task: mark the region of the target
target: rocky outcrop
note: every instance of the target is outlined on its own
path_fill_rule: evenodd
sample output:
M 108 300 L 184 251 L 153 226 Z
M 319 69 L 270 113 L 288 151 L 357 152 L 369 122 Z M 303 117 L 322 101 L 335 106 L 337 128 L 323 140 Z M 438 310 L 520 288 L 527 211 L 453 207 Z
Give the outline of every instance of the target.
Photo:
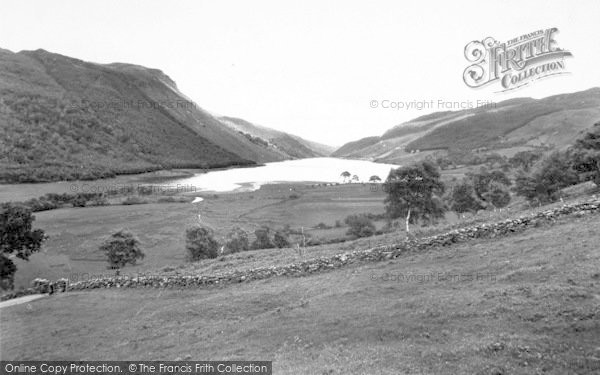
M 71 283 L 66 278 L 53 282 L 42 279 L 36 279 L 32 288 L 2 296 L 2 300 L 18 297 L 29 294 L 61 292 L 102 288 L 191 288 L 215 286 L 234 283 L 239 283 L 279 276 L 301 276 L 340 268 L 350 264 L 361 262 L 373 262 L 395 258 L 407 253 L 425 251 L 432 248 L 447 246 L 476 239 L 502 237 L 546 223 L 551 223 L 562 217 L 569 215 L 583 215 L 600 212 L 600 199 L 594 199 L 588 201 L 569 204 L 521 217 L 493 223 L 485 223 L 424 238 L 404 240 L 396 244 L 381 246 L 365 250 L 357 250 L 327 257 L 317 258 L 282 266 L 273 266 L 206 276 L 202 275 L 163 275 L 138 277 L 118 276 L 94 279 Z

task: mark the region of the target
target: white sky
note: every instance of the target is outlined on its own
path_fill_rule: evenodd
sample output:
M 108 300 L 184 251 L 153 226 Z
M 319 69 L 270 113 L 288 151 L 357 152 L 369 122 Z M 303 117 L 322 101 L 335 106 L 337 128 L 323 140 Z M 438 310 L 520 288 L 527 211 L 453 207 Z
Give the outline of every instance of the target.
M 111 0 L 63 1 L 0 0 L 0 47 L 15 51 L 41 49 L 99 63 L 126 62 L 160 69 L 176 81 L 180 90 L 205 109 L 217 114 L 234 116 L 335 146 L 366 136 L 379 135 L 392 126 L 434 110 L 396 110 L 370 107 L 370 100 L 423 101 L 438 101 L 502 100 L 522 96 L 541 97 L 600 86 L 599 0 L 481 1 L 312 1 L 253 0 L 225 1 L 158 1 L 154 0 L 124 1 Z M 503 42 L 526 33 L 556 26 L 560 31 L 556 38 L 558 46 L 571 51 L 575 57 L 565 60 L 571 74 L 542 80 L 514 92 L 498 94 L 499 85 L 479 89 L 467 88 L 462 79 L 463 70 L 469 65 L 462 52 L 468 42 L 491 36 Z

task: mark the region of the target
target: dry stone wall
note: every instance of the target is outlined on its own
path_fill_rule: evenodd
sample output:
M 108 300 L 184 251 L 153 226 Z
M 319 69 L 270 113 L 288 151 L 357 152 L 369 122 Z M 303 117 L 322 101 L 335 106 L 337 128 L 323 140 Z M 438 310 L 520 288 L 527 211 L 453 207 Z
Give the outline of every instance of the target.
M 391 259 L 410 252 L 421 252 L 432 248 L 446 246 L 476 239 L 506 236 L 545 223 L 551 223 L 562 217 L 569 215 L 582 215 L 600 212 L 600 198 L 595 198 L 584 202 L 574 203 L 528 215 L 493 223 L 486 223 L 456 230 L 424 238 L 404 240 L 392 245 L 386 245 L 364 250 L 357 250 L 327 257 L 317 258 L 282 266 L 273 266 L 206 276 L 202 275 L 171 275 L 165 276 L 121 277 L 117 276 L 94 279 L 71 283 L 65 278 L 53 282 L 43 279 L 35 279 L 31 288 L 4 295 L 2 301 L 30 294 L 63 292 L 103 288 L 195 288 L 245 282 L 281 276 L 299 276 L 336 269 L 358 262 L 371 262 Z

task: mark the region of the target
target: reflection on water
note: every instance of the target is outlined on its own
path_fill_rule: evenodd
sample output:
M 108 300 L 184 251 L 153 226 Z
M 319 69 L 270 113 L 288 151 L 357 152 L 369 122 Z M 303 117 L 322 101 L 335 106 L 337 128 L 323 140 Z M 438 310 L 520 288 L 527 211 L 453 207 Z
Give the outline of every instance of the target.
M 256 190 L 262 185 L 267 183 L 312 181 L 319 182 L 344 182 L 341 172 L 348 171 L 352 176 L 357 175 L 360 182 L 367 182 L 371 176 L 377 175 L 384 181 L 392 167 L 397 169 L 398 165 L 375 163 L 369 161 L 332 158 L 312 158 L 269 163 L 264 166 L 213 171 L 196 175 L 192 177 L 171 181 L 169 185 L 193 186 L 199 191 L 216 191 L 220 192 L 238 190 Z

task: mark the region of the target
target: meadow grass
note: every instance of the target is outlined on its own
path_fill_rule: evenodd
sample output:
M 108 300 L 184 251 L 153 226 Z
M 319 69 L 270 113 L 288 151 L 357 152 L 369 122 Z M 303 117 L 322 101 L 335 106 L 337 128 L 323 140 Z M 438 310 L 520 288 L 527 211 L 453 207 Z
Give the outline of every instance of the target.
M 598 368 L 600 327 L 599 316 L 600 251 L 598 244 L 599 215 L 565 218 L 553 225 L 534 228 L 512 236 L 490 240 L 478 240 L 376 263 L 352 265 L 338 270 L 302 277 L 281 277 L 221 287 L 194 289 L 115 289 L 65 293 L 2 309 L 0 319 L 2 330 L 0 352 L 2 359 L 167 359 L 190 358 L 199 360 L 250 359 L 273 360 L 276 374 L 545 374 L 594 373 Z

